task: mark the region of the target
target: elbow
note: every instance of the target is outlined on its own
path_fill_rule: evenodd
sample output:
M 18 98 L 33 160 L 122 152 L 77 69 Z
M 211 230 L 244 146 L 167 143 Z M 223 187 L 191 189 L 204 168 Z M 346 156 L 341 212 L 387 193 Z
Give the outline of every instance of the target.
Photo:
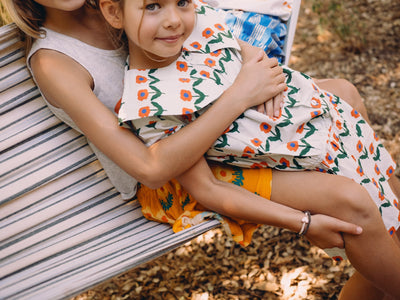
M 146 165 L 143 169 L 142 167 L 139 174 L 138 175 L 136 171 L 136 179 L 141 183 L 149 188 L 154 189 L 160 188 L 161 187 L 170 179 L 160 167 L 153 164 L 149 165 Z

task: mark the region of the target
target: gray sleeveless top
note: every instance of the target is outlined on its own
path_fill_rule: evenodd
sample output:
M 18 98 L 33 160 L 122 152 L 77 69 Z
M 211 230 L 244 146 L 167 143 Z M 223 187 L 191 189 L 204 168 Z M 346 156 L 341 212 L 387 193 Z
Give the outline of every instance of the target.
M 41 49 L 50 49 L 64 54 L 72 58 L 86 69 L 92 77 L 94 82 L 94 93 L 103 104 L 113 112 L 116 104 L 122 96 L 124 68 L 126 58 L 126 54 L 119 50 L 105 50 L 94 47 L 71 37 L 56 32 L 46 28 L 42 28 L 46 31 L 46 36 L 35 41 L 28 55 L 28 67 L 32 73 L 31 67 L 29 62 L 32 55 L 37 51 Z M 88 141 L 89 145 L 93 150 L 112 183 L 121 194 L 122 198 L 129 199 L 133 197 L 136 193 L 136 189 L 137 181 L 120 168 L 92 144 Z M 50 105 L 43 95 L 44 99 L 51 110 L 58 118 L 79 132 L 82 133 L 69 116 L 63 110 Z

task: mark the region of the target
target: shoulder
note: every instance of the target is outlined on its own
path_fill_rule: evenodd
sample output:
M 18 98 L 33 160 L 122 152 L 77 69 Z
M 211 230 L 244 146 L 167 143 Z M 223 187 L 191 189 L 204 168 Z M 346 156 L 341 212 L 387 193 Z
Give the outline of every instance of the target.
M 46 49 L 40 49 L 33 54 L 30 58 L 29 64 L 30 64 L 32 72 L 37 83 L 42 92 L 50 103 L 58 107 L 59 105 L 56 95 L 66 92 L 71 92 L 71 87 L 77 88 L 77 87 L 93 89 L 93 81 L 91 76 L 85 68 L 84 68 L 72 58 L 64 54 L 54 50 Z

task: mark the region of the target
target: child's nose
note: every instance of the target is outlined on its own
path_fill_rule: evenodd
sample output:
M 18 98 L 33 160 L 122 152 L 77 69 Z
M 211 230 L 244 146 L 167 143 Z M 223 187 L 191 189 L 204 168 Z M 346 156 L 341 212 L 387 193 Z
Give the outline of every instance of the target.
M 181 22 L 181 18 L 179 13 L 176 8 L 172 8 L 165 12 L 165 15 L 164 26 L 168 28 L 175 28 L 180 26 Z

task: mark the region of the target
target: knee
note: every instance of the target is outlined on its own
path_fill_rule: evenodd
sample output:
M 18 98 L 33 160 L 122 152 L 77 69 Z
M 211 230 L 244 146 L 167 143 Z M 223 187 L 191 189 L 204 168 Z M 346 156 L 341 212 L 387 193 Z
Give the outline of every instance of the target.
M 357 88 L 349 81 L 345 79 L 338 79 L 338 85 L 341 91 L 341 98 L 342 98 L 349 104 L 356 109 L 361 107 L 364 106 L 363 101 L 361 97 Z
M 333 194 L 336 202 L 335 206 L 339 209 L 338 217 L 343 219 L 354 223 L 360 225 L 364 225 L 376 221 L 376 218 L 380 218 L 379 212 L 376 205 L 365 188 L 353 181 L 347 178 L 341 181 L 340 189 L 337 185 L 335 189 L 331 189 Z

